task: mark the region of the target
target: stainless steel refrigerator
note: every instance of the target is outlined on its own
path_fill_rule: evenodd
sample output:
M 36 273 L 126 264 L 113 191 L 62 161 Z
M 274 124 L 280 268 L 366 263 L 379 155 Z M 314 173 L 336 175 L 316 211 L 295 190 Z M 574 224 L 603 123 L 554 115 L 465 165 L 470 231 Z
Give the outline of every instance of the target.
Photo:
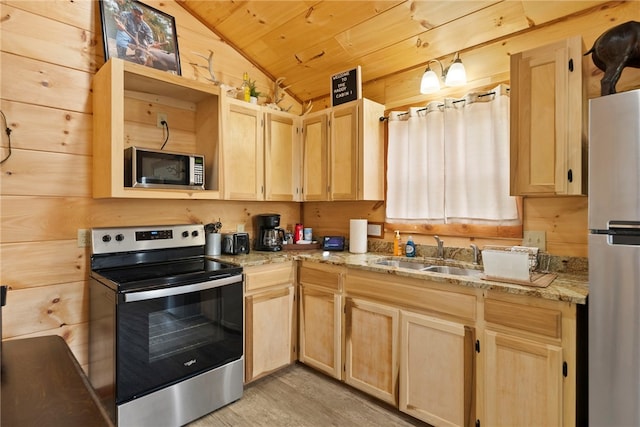
M 589 426 L 640 426 L 640 89 L 591 99 L 589 106 L 589 200 L 588 204 L 589 248 L 588 346 Z

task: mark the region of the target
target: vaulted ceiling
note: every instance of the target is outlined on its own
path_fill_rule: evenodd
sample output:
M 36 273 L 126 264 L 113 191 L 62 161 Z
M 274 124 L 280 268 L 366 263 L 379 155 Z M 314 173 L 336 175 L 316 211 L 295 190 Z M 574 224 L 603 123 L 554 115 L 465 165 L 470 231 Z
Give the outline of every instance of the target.
M 180 5 L 274 80 L 283 76 L 289 93 L 300 101 L 312 100 L 328 96 L 330 89 L 329 76 L 361 65 L 363 84 L 416 68 L 424 68 L 430 59 L 440 59 L 446 67 L 455 52 L 461 52 L 462 60 L 466 51 L 536 26 L 540 26 L 606 2 L 598 1 L 524 1 L 515 0 L 499 1 L 492 0 L 460 1 L 402 0 L 339 1 L 335 0 L 277 1 L 263 0 L 176 0 Z

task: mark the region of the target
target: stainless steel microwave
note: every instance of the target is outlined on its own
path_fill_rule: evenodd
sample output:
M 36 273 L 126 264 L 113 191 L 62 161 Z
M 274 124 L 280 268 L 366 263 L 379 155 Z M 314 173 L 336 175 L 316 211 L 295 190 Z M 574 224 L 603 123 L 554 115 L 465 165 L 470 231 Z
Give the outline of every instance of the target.
M 204 156 L 163 151 L 133 147 L 125 148 L 124 159 L 125 187 L 204 190 L 205 186 Z

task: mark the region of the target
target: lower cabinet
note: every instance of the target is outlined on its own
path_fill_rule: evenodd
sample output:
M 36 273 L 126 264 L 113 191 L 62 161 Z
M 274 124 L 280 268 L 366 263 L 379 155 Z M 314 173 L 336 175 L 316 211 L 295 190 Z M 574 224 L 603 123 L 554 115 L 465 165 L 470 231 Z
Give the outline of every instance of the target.
M 475 372 L 474 367 L 474 330 L 468 326 L 408 311 L 400 310 L 400 375 L 399 410 L 435 426 L 469 426 L 473 413 Z
M 576 316 L 575 305 L 567 303 L 530 298 L 514 298 L 504 295 L 495 295 L 484 300 L 485 326 L 481 351 L 484 369 L 482 393 L 484 400 L 482 417 L 485 425 L 510 425 L 559 426 L 576 425 Z
M 343 311 L 342 298 L 342 291 L 344 276 L 344 269 L 336 266 L 302 262 L 299 272 L 299 291 L 300 295 L 299 304 L 299 360 L 304 363 L 337 379 L 342 379 L 342 315 Z
M 270 264 L 261 266 L 245 268 L 245 384 L 292 363 L 295 359 L 296 318 L 295 313 L 295 271 L 293 262 L 281 264 Z
M 577 357 L 577 336 L 582 325 L 576 304 L 490 290 L 451 286 L 447 283 L 417 279 L 303 260 L 298 269 L 299 299 L 298 306 L 298 360 L 396 407 L 400 410 L 433 426 L 575 426 L 582 413 L 576 386 L 579 371 L 585 369 L 584 360 Z M 246 268 L 246 382 L 292 363 L 296 355 L 294 322 L 296 318 L 293 263 Z
M 512 335 L 488 330 L 484 333 L 485 368 L 484 394 L 485 398 L 485 418 L 487 425 L 496 425 L 513 426 L 517 425 L 546 426 L 562 426 L 562 390 L 563 386 L 562 367 L 562 348 L 516 337 Z
M 354 298 L 345 298 L 345 382 L 367 393 L 393 405 L 397 407 L 398 356 L 399 312 L 398 308 Z

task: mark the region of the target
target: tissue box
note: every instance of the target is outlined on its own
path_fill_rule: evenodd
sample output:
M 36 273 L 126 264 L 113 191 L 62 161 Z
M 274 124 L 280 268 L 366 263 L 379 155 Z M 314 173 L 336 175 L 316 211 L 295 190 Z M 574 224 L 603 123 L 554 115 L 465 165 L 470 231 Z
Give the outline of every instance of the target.
M 531 248 L 519 246 L 510 247 L 488 246 L 482 250 L 482 256 L 485 276 L 492 278 L 511 279 L 521 281 L 531 281 L 531 274 L 537 265 L 537 254 L 538 248 Z

